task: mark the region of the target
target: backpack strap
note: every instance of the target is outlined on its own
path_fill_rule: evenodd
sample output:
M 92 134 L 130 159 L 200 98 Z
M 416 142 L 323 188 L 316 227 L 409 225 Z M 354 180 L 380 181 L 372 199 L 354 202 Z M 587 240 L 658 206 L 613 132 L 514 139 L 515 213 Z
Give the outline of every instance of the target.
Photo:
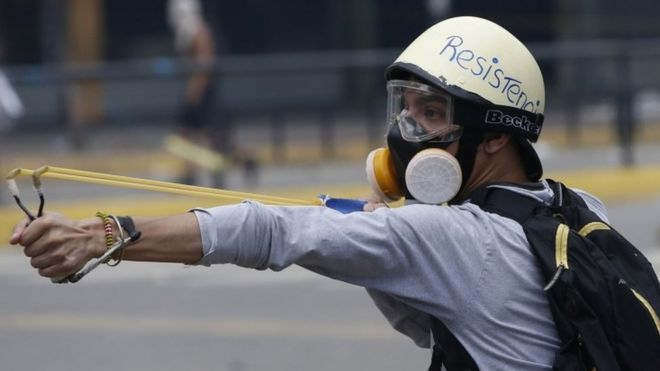
M 485 186 L 474 191 L 470 195 L 470 201 L 486 211 L 492 212 L 512 219 L 521 224 L 531 215 L 536 207 L 543 206 L 539 201 L 533 199 L 506 189 Z M 440 371 L 443 365 L 447 371 L 461 370 L 478 370 L 476 363 L 460 342 L 439 319 L 432 317 L 432 333 L 435 344 L 433 348 L 432 361 L 428 371 Z
M 599 365 L 598 370 L 618 371 L 617 362 L 607 342 L 606 336 L 582 291 L 578 291 L 576 284 L 576 273 L 568 268 L 568 246 L 580 249 L 580 237 L 577 232 L 572 233 L 569 227 L 580 220 L 582 211 L 588 211 L 585 201 L 577 194 L 560 183 L 548 180 L 548 184 L 555 194 L 550 205 L 545 204 L 538 200 L 505 188 L 488 186 L 475 190 L 469 199 L 486 211 L 493 212 L 516 221 L 522 226 L 532 252 L 536 257 L 544 277 L 549 280 L 544 289 L 548 296 L 548 302 L 561 342 L 560 348 L 557 352 L 553 370 L 591 370 L 594 365 L 592 356 L 604 361 Z M 593 262 L 587 253 L 587 249 L 582 247 L 582 261 Z M 556 262 L 558 256 L 566 260 L 566 264 Z M 590 288 L 593 292 L 603 288 L 594 286 Z M 590 366 L 585 369 L 580 366 Z M 590 266 L 595 270 L 599 268 Z M 563 249 L 564 253 L 558 254 Z
M 439 319 L 432 317 L 431 328 L 434 341 L 432 361 L 428 371 L 441 371 L 443 365 L 447 371 L 477 371 L 479 370 L 474 360 L 459 341 Z
M 557 209 L 566 206 L 571 206 L 573 205 L 589 209 L 588 206 L 582 197 L 574 191 L 565 186 L 563 183 L 555 181 L 551 179 L 545 179 L 553 191 L 555 195 L 553 202 L 551 206 Z
M 524 221 L 528 219 L 534 212 L 537 207 L 545 206 L 541 202 L 530 197 L 517 193 L 510 190 L 498 187 L 486 185 L 472 192 L 469 197 L 470 202 L 479 206 L 482 210 L 498 214 L 514 220 L 522 225 Z

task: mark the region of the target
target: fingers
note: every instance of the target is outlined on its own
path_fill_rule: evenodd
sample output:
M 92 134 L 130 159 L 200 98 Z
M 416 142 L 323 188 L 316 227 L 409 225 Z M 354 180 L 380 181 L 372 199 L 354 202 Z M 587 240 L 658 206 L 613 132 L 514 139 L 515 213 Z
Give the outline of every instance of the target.
M 27 217 L 13 227 L 12 233 L 9 242 L 11 245 L 15 245 L 19 243 L 22 234 L 26 227 L 29 225 L 30 221 Z
M 85 250 L 74 245 L 57 245 L 45 250 L 43 253 L 33 256 L 30 260 L 30 264 L 38 271 L 41 276 L 48 277 L 65 277 L 81 269 L 89 259 L 85 254 Z
M 29 223 L 23 221 L 14 228 L 10 242 L 24 246 L 24 254 L 30 258 L 30 264 L 37 269 L 40 275 L 47 277 L 65 277 L 75 272 L 84 266 L 93 256 L 90 247 L 94 234 L 80 227 L 77 223 L 55 214 L 48 214 Z
M 36 219 L 27 225 L 22 231 L 20 238 L 18 242 L 23 246 L 30 247 L 32 244 L 58 225 L 58 221 L 56 217 L 52 215 L 46 215 Z
M 35 257 L 43 254 L 60 244 L 62 239 L 57 237 L 61 234 L 61 227 L 62 223 L 56 220 L 51 216 L 44 216 L 30 223 L 22 232 L 18 242 L 24 247 L 24 254 L 29 257 Z
M 39 269 L 49 267 L 55 265 L 61 264 L 65 261 L 66 257 L 61 253 L 53 251 L 48 251 L 42 254 L 34 256 L 30 259 L 30 263 L 33 268 Z
M 374 211 L 379 208 L 384 207 L 388 207 L 388 205 L 384 203 L 380 202 L 374 202 L 368 201 L 363 207 L 363 211 L 370 212 Z
M 66 257 L 62 259 L 58 259 L 56 264 L 48 265 L 37 269 L 40 276 L 51 278 L 56 278 L 67 277 L 83 268 L 85 262 L 76 260 Z
M 376 203 L 376 204 L 380 203 L 384 203 L 382 196 L 375 193 L 371 193 L 364 199 L 367 201 L 371 203 Z

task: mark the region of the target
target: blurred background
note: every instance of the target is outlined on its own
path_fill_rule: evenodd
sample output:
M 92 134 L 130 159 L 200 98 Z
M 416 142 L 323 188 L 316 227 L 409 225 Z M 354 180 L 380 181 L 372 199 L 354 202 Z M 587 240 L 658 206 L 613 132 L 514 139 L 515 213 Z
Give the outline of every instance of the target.
M 385 67 L 421 32 L 438 21 L 457 15 L 477 15 L 499 23 L 523 41 L 538 59 L 545 77 L 547 99 L 544 131 L 537 148 L 546 166 L 546 175 L 590 191 L 608 203 L 611 221 L 658 265 L 660 184 L 660 5 L 654 0 L 559 0 L 546 2 L 421 0 L 212 1 L 196 0 L 0 0 L 0 171 L 49 165 L 307 199 L 323 192 L 346 197 L 361 197 L 369 193 L 363 165 L 369 151 L 384 144 Z M 179 266 L 125 262 L 115 269 L 101 267 L 79 284 L 55 287 L 32 271 L 18 248 L 0 246 L 0 331 L 2 370 L 140 369 L 145 370 L 215 369 L 220 370 L 382 370 L 425 369 L 429 355 L 391 330 L 361 290 L 314 276 L 296 267 L 278 274 L 248 272 L 226 267 L 183 269 Z M 134 215 L 154 215 L 231 202 L 189 198 L 55 180 L 45 181 L 46 207 L 72 217 L 90 217 L 98 210 Z M 22 216 L 5 188 L 0 189 L 0 245 L 5 245 L 12 225 Z M 20 180 L 21 191 L 30 206 L 37 205 L 28 181 Z

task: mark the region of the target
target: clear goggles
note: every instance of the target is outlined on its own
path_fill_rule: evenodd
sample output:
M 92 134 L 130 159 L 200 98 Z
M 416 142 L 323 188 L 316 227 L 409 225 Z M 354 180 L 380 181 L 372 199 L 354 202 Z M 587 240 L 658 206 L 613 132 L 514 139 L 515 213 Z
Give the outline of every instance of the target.
M 389 125 L 398 125 L 403 139 L 412 142 L 419 142 L 428 141 L 449 143 L 460 139 L 463 127 L 453 124 L 453 100 L 451 96 L 440 90 L 419 82 L 403 80 L 390 80 L 387 84 L 388 97 L 387 104 L 387 120 Z

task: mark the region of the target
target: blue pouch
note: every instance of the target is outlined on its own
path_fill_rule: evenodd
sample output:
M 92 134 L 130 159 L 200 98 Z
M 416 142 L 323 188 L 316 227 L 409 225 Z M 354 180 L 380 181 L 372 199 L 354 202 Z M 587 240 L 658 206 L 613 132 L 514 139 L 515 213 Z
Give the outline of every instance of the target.
M 321 194 L 317 197 L 322 201 L 323 206 L 336 210 L 344 214 L 355 212 L 359 212 L 363 211 L 363 208 L 367 201 L 355 199 L 337 198 L 333 198 L 330 196 L 325 194 Z

